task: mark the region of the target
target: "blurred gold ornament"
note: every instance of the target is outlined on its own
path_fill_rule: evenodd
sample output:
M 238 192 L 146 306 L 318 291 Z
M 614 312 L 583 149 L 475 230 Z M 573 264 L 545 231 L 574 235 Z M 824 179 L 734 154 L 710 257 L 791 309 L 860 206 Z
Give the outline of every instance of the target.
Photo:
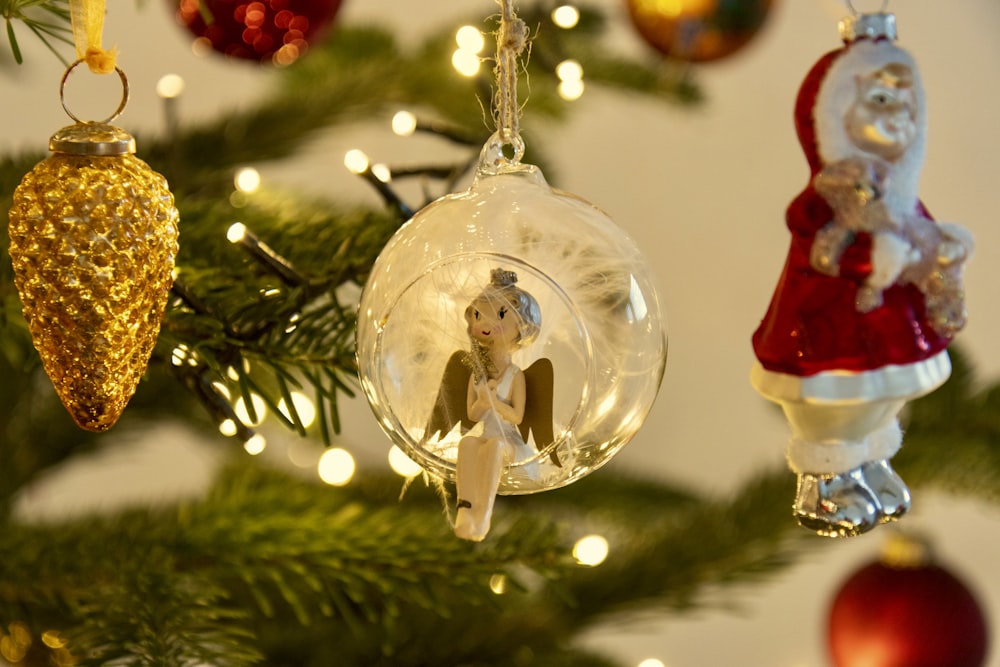
M 758 34 L 770 14 L 774 0 L 625 0 L 629 16 L 640 37 L 648 44 L 666 56 L 685 62 L 702 63 L 723 59 L 742 49 Z
M 171 283 L 175 257 L 178 250 L 178 214 L 165 178 L 135 156 L 135 141 L 128 133 L 106 122 L 78 122 L 57 132 L 50 140 L 50 155 L 26 175 L 15 191 L 9 215 L 10 252 L 24 315 L 45 369 L 65 407 L 81 429 L 103 431 L 114 425 L 137 388 L 157 339 Z

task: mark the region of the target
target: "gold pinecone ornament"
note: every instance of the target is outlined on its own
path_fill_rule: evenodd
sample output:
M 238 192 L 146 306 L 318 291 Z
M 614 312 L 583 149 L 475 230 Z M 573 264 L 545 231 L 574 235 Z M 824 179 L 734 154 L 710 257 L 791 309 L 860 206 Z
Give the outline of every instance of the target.
M 156 342 L 172 282 L 172 273 L 178 248 L 178 213 L 165 178 L 135 156 L 135 141 L 128 133 L 108 123 L 78 122 L 57 132 L 50 140 L 50 155 L 25 176 L 15 192 L 9 215 L 10 250 L 17 287 L 34 344 L 56 392 L 79 427 L 91 431 L 104 431 L 116 423 L 143 375 Z

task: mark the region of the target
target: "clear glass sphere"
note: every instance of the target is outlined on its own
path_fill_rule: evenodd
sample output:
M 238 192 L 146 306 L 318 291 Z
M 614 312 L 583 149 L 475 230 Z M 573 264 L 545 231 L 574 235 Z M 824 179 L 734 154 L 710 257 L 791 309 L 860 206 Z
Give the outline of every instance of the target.
M 412 459 L 433 474 L 454 481 L 457 447 L 463 428 L 458 422 L 450 432 L 432 433 L 429 427 L 448 363 L 456 351 L 468 351 L 471 346 L 466 311 L 489 284 L 495 268 L 516 273 L 518 287 L 533 296 L 542 312 L 536 338 L 512 352 L 513 364 L 525 370 L 541 357 L 550 360 L 555 373 L 551 396 L 529 389 L 528 401 L 551 401 L 554 442 L 540 446 L 528 439 L 529 448 L 501 474 L 499 494 L 524 494 L 563 486 L 599 468 L 636 434 L 654 402 L 664 371 L 667 346 L 665 325 L 650 268 L 632 239 L 598 208 L 579 197 L 552 189 L 536 167 L 507 159 L 496 137 L 484 149 L 477 177 L 466 192 L 445 196 L 422 209 L 393 236 L 376 261 L 361 297 L 357 331 L 358 362 L 363 390 L 382 428 Z

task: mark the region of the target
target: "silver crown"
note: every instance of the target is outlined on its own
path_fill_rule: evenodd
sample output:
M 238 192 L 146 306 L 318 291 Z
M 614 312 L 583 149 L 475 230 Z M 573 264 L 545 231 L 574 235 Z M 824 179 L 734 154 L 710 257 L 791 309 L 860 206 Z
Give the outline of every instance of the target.
M 842 39 L 848 43 L 865 38 L 872 39 L 885 38 L 893 41 L 897 39 L 897 33 L 895 15 L 888 13 L 872 13 L 868 14 L 855 14 L 841 20 L 838 27 Z

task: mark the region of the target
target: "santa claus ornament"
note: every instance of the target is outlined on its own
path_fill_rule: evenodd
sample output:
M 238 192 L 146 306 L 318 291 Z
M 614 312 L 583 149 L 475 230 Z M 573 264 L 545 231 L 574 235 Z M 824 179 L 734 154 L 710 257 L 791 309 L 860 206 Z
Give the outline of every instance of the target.
M 852 536 L 901 517 L 910 507 L 910 492 L 889 463 L 903 441 L 897 415 L 907 401 L 928 393 L 946 381 L 951 369 L 946 347 L 966 321 L 961 271 L 972 250 L 971 236 L 958 225 L 935 222 L 919 198 L 917 188 L 926 140 L 926 107 L 919 72 L 912 56 L 896 45 L 895 17 L 889 13 L 853 14 L 840 23 L 844 46 L 821 57 L 805 77 L 795 104 L 795 126 L 810 168 L 810 181 L 787 209 L 786 222 L 792 237 L 786 263 L 763 321 L 752 337 L 757 360 L 750 378 L 758 393 L 782 406 L 791 428 L 786 460 L 799 479 L 792 513 L 802 525 L 826 536 Z
M 526 26 L 512 15 L 512 1 L 504 0 L 498 52 L 498 131 L 484 146 L 475 178 L 468 191 L 446 195 L 421 210 L 392 237 L 376 261 L 360 299 L 357 334 L 359 372 L 366 397 L 387 436 L 433 477 L 456 484 L 454 529 L 457 537 L 478 542 L 488 535 L 496 495 L 529 494 L 564 486 L 598 469 L 632 439 L 641 426 L 658 391 L 666 360 L 666 335 L 651 271 L 634 241 L 603 212 L 582 198 L 550 188 L 538 167 L 520 162 L 525 148 L 516 130 L 515 56 L 523 48 Z

